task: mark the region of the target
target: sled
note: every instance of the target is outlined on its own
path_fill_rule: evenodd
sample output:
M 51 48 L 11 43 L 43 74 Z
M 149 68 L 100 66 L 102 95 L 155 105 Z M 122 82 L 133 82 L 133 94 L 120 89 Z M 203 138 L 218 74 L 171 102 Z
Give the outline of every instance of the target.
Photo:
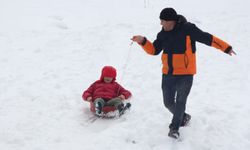
M 110 112 L 112 112 L 116 110 L 116 107 L 114 106 L 104 106 L 102 109 L 103 113 L 106 114 Z M 90 102 L 90 111 L 94 113 L 95 113 L 95 106 L 93 102 Z

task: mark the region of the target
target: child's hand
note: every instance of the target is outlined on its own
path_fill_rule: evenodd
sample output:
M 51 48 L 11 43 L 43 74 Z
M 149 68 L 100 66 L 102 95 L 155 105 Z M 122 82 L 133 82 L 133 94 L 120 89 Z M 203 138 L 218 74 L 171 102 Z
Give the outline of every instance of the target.
M 92 101 L 92 97 L 88 97 L 87 100 L 87 101 L 91 102 Z
M 123 100 L 125 99 L 125 96 L 123 95 L 119 95 L 121 96 L 117 96 Z

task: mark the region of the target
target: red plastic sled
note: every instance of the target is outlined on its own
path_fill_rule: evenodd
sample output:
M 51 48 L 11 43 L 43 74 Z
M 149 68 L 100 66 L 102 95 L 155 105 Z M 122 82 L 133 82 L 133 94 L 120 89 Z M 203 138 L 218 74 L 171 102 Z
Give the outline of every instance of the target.
M 116 107 L 114 106 L 104 106 L 102 109 L 103 113 L 105 114 L 116 110 Z M 95 113 L 95 107 L 93 102 L 90 102 L 90 110 Z

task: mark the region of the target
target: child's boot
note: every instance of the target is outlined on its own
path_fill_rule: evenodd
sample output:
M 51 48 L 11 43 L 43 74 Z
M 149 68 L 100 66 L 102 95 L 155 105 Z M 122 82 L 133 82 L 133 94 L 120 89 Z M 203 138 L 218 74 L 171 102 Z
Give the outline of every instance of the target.
M 124 104 L 123 103 L 117 106 L 117 108 L 120 115 L 122 113 L 124 108 Z
M 101 116 L 102 112 L 102 107 L 101 102 L 96 102 L 95 105 L 95 113 L 97 116 Z

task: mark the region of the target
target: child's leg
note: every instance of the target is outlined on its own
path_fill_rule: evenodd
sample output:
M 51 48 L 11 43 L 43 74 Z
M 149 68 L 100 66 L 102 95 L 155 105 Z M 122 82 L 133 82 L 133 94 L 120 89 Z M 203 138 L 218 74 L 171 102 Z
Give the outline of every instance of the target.
M 105 104 L 105 102 L 102 98 L 98 98 L 94 100 L 94 103 L 95 105 L 99 102 L 101 105 L 102 108 Z
M 106 106 L 115 106 L 117 110 L 118 108 L 118 106 L 123 104 L 122 100 L 120 99 L 122 98 L 114 98 L 112 99 L 107 102 L 106 101 Z
M 97 116 L 101 115 L 103 106 L 105 105 L 105 101 L 101 98 L 96 98 L 98 99 L 95 99 L 94 103 L 95 107 L 95 111 L 96 115 L 99 115 Z

